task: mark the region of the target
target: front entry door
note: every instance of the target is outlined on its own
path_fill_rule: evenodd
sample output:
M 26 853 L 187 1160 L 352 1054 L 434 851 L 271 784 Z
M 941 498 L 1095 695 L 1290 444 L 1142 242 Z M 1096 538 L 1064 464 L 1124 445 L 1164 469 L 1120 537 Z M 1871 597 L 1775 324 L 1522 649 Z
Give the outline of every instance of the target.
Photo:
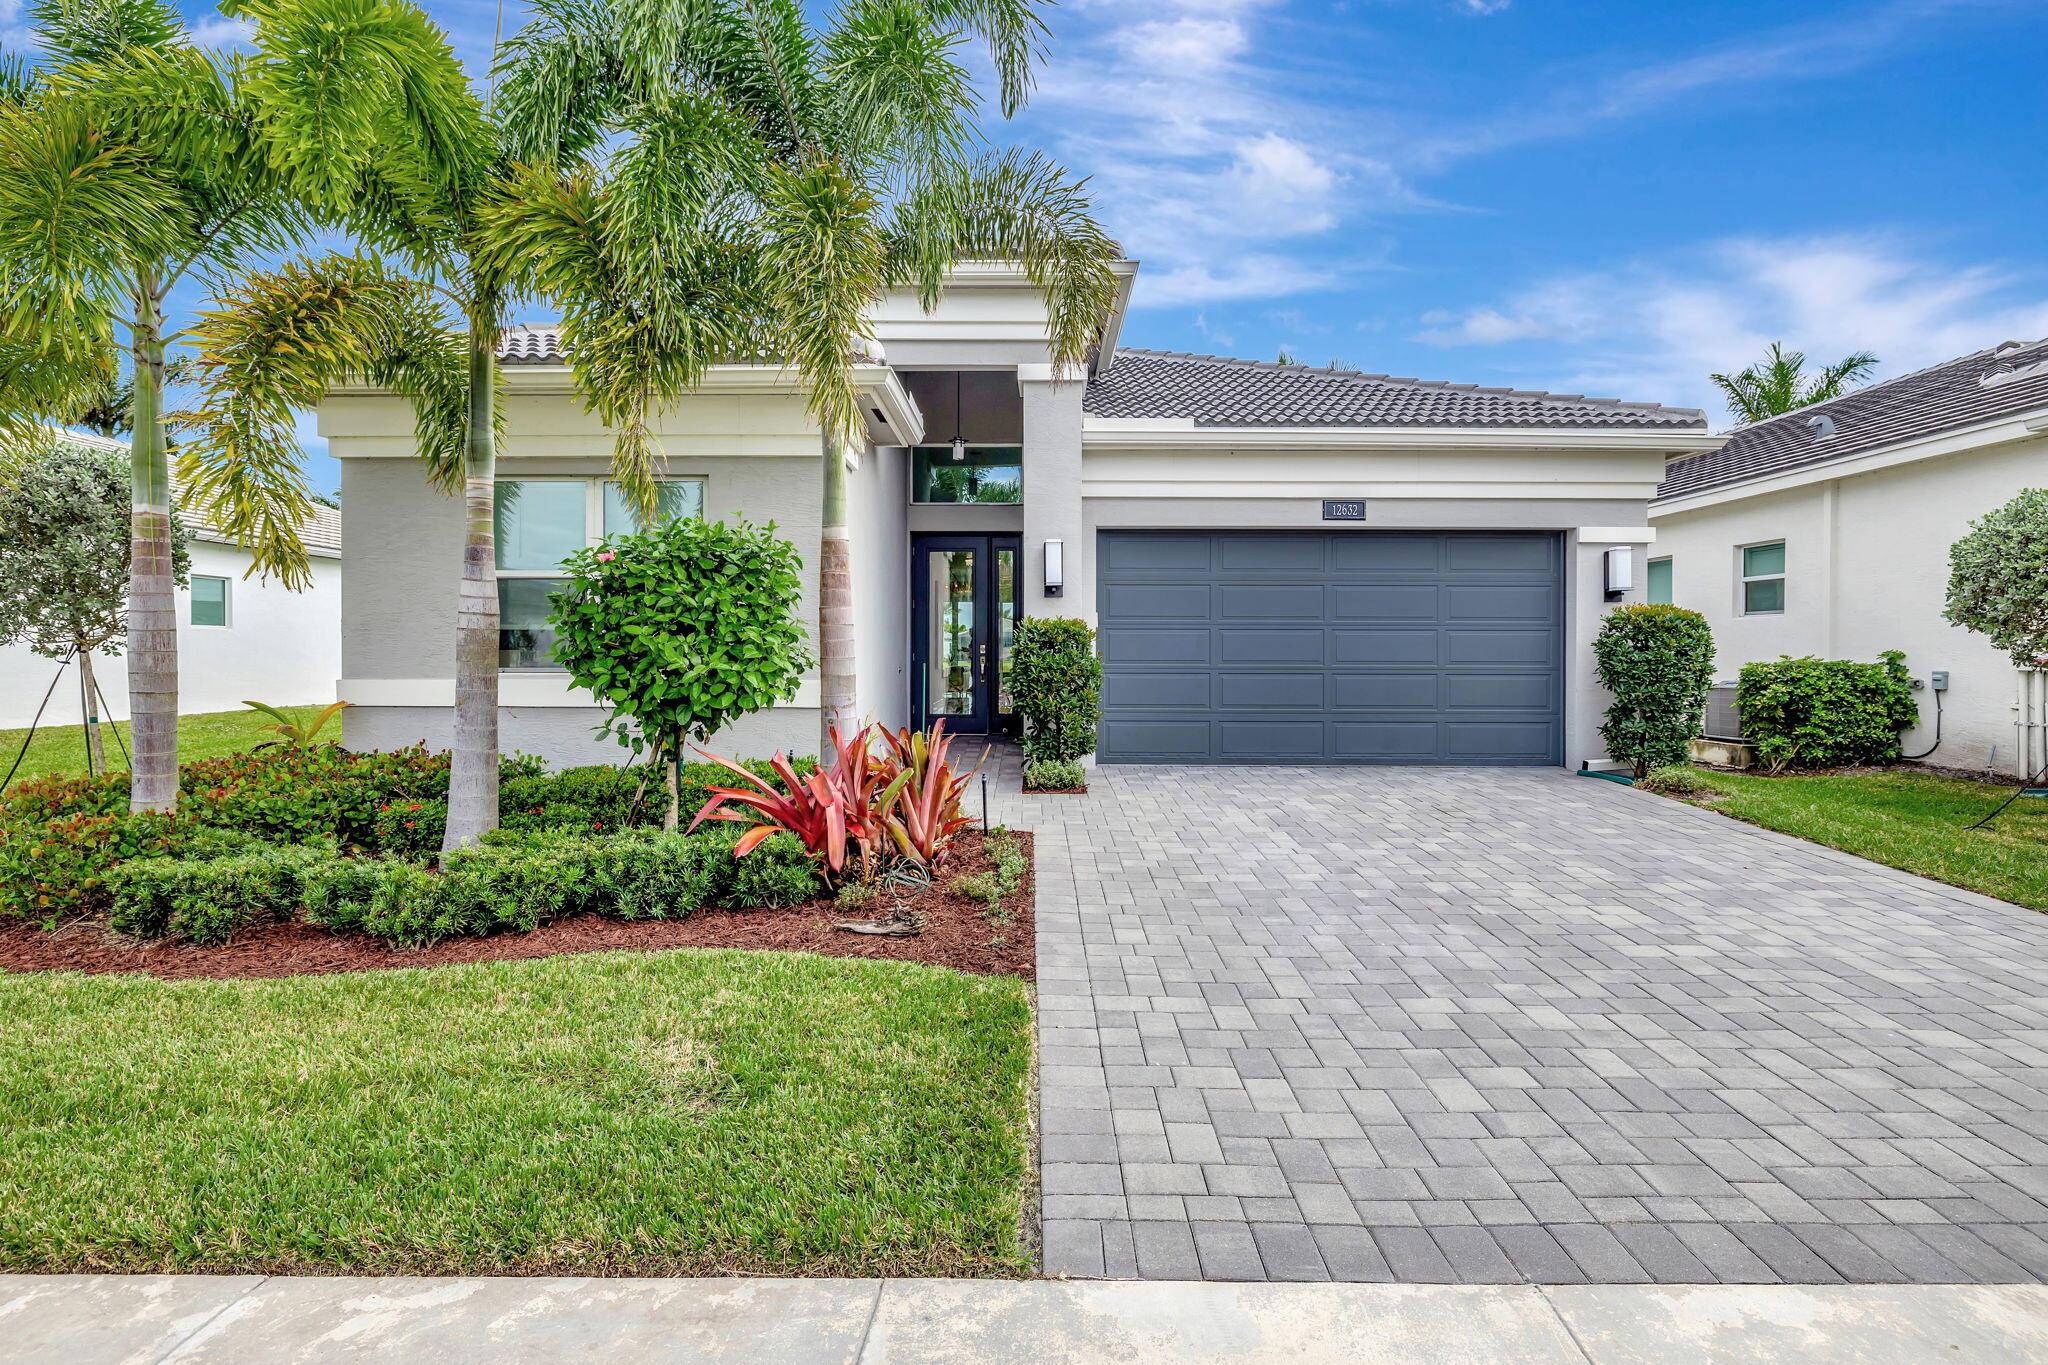
M 1022 540 L 1014 535 L 930 534 L 914 538 L 912 561 L 912 698 L 921 727 L 944 717 L 949 732 L 971 734 L 1014 733 L 1016 726 L 1005 680 L 1014 626 L 1022 614 L 1018 577 Z

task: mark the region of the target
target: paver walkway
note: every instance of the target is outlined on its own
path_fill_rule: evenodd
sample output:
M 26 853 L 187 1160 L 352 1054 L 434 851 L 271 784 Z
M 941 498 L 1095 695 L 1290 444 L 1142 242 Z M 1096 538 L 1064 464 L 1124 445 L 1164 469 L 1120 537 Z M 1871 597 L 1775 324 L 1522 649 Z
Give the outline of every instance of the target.
M 996 816 L 1037 830 L 1044 1253 L 1047 1272 L 1075 1276 L 1496 1282 L 1997 1282 L 2048 1276 L 2048 918 L 1628 789 L 1551 770 L 1104 768 L 1086 798 L 1000 796 Z

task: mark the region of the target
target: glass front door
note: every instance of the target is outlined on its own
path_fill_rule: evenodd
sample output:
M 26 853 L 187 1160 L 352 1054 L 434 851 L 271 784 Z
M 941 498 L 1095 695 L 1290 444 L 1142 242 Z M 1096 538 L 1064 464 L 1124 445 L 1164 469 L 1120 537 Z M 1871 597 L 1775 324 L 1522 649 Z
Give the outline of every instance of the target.
M 920 535 L 913 545 L 912 604 L 913 701 L 921 726 L 944 717 L 950 732 L 978 734 L 1005 732 L 1015 728 L 1005 680 L 1014 627 L 1022 612 L 1017 580 L 1021 541 L 1016 536 Z

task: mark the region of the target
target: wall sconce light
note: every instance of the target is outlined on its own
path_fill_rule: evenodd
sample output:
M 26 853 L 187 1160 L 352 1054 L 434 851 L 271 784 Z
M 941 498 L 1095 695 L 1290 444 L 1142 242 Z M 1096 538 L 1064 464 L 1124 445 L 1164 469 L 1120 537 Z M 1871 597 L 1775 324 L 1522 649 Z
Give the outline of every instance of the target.
M 1058 539 L 1048 539 L 1044 545 L 1044 592 L 1047 597 L 1060 597 L 1063 591 L 1063 542 Z
M 1605 550 L 1603 557 L 1603 576 L 1605 600 L 1611 602 L 1621 600 L 1633 587 L 1633 557 L 1632 546 L 1617 546 Z

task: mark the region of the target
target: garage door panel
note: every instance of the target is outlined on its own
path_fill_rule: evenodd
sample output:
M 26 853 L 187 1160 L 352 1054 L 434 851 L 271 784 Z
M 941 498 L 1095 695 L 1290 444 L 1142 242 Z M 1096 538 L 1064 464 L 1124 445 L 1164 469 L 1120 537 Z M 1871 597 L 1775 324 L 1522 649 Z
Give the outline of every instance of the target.
M 1121 620 L 1138 619 L 1208 621 L 1212 613 L 1211 588 L 1205 583 L 1128 583 L 1108 585 L 1103 589 L 1100 600 L 1103 614 Z
M 1214 704 L 1221 711 L 1286 709 L 1320 711 L 1326 707 L 1326 677 L 1319 671 L 1297 671 L 1286 672 L 1225 672 L 1215 675 Z
M 1330 705 L 1333 710 L 1346 712 L 1369 711 L 1412 711 L 1433 712 L 1439 709 L 1441 678 L 1434 670 L 1423 672 L 1395 673 L 1337 673 L 1330 677 Z
M 1445 554 L 1444 567 L 1452 574 L 1483 572 L 1522 572 L 1534 575 L 1549 575 L 1555 562 L 1555 537 L 1541 535 L 1466 535 L 1444 537 Z
M 1555 609 L 1555 592 L 1550 584 L 1513 585 L 1505 584 L 1451 586 L 1444 589 L 1445 619 L 1450 622 L 1503 621 L 1549 623 Z
M 1207 628 L 1162 628 L 1137 626 L 1102 633 L 1101 654 L 1107 663 L 1163 664 L 1210 663 L 1211 631 Z
M 1434 574 L 1441 566 L 1441 538 L 1433 535 L 1409 535 L 1396 533 L 1339 534 L 1330 538 L 1330 570 L 1337 574 L 1383 573 L 1393 572 Z
M 1438 617 L 1441 589 L 1433 584 L 1391 585 L 1353 585 L 1335 584 L 1329 590 L 1330 618 L 1339 621 L 1412 621 L 1435 622 Z
M 1212 703 L 1212 675 L 1208 672 L 1168 672 L 1152 671 L 1130 672 L 1111 667 L 1104 670 L 1103 703 L 1106 709 L 1208 709 Z
M 1324 662 L 1324 631 L 1319 628 L 1266 629 L 1243 628 L 1225 628 L 1217 631 L 1217 662 L 1228 664 L 1286 663 L 1319 665 Z
M 1105 761 L 1277 763 L 1553 763 L 1562 762 L 1562 559 L 1560 538 L 1543 533 L 1344 532 L 1102 533 L 1098 545 L 1098 600 L 1105 682 L 1101 753 Z
M 1219 620 L 1229 621 L 1323 620 L 1326 611 L 1325 590 L 1321 584 L 1259 584 L 1225 583 L 1217 589 L 1215 608 Z
M 1439 752 L 1439 727 L 1435 722 L 1338 722 L 1333 727 L 1333 756 L 1353 760 L 1415 760 L 1436 758 Z
M 1547 672 L 1515 674 L 1499 673 L 1447 674 L 1445 680 L 1444 706 L 1451 711 L 1551 711 L 1557 706 L 1555 678 Z
M 1207 535 L 1165 535 L 1105 536 L 1101 538 L 1099 562 L 1104 575 L 1125 572 L 1209 572 L 1214 539 Z
M 1332 662 L 1339 664 L 1405 663 L 1436 664 L 1439 656 L 1439 634 L 1436 630 L 1343 628 L 1331 630 Z

